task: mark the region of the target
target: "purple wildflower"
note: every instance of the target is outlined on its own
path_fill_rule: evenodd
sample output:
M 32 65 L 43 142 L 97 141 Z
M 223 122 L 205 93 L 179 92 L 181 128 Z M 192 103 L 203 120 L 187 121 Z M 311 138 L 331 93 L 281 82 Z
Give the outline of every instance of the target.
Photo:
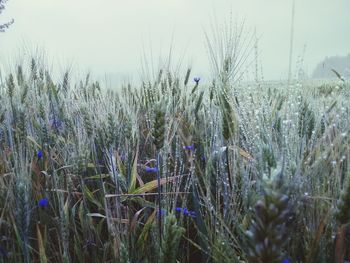
M 153 173 L 158 172 L 158 168 L 157 167 L 153 167 L 145 166 L 145 171 L 148 172 L 155 172 Z
M 186 208 L 176 207 L 175 210 L 176 212 L 180 212 L 187 216 L 194 218 L 196 217 L 196 215 L 195 211 L 191 211 Z
M 291 262 L 288 258 L 284 258 L 282 261 L 282 263 L 291 263 Z
M 47 207 L 49 204 L 49 202 L 47 198 L 43 198 L 39 200 L 38 205 L 40 207 Z
M 183 146 L 183 149 L 186 150 L 194 150 L 195 148 L 195 146 L 194 145 L 191 145 L 187 146 Z
M 40 159 L 43 157 L 43 153 L 40 149 L 37 153 L 37 158 Z
M 195 77 L 194 80 L 196 83 L 197 85 L 199 83 L 200 79 L 200 77 Z

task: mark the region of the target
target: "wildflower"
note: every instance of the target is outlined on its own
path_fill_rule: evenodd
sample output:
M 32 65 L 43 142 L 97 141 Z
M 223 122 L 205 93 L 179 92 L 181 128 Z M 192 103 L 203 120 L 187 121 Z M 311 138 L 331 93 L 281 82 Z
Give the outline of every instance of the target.
M 43 153 L 40 149 L 37 153 L 37 158 L 40 159 L 43 157 Z
M 148 172 L 155 172 L 153 173 L 158 172 L 158 168 L 157 167 L 153 167 L 145 166 L 145 171 Z
M 194 150 L 195 148 L 195 146 L 193 145 L 189 145 L 187 146 L 183 146 L 183 149 L 186 150 Z
M 200 77 L 195 77 L 194 80 L 196 83 L 197 85 L 199 83 L 200 79 Z
M 47 198 L 43 198 L 39 200 L 38 205 L 40 207 L 47 207 L 49 204 L 49 202 Z
M 288 258 L 284 258 L 282 261 L 282 263 L 291 263 L 291 262 Z
M 195 211 L 191 211 L 186 208 L 176 207 L 175 210 L 176 212 L 180 212 L 187 216 L 194 218 L 196 217 L 196 215 Z

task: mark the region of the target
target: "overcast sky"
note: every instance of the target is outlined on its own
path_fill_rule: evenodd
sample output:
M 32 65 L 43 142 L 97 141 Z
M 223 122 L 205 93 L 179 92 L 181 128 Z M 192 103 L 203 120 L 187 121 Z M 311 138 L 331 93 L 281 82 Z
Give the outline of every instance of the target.
M 0 23 L 14 17 L 15 22 L 6 33 L 0 33 L 0 61 L 4 64 L 18 60 L 19 50 L 33 50 L 37 47 L 46 52 L 49 60 L 55 64 L 55 68 L 63 71 L 65 67 L 72 66 L 76 70 L 85 72 L 90 71 L 96 76 L 119 74 L 134 75 L 139 73 L 143 51 L 147 54 L 149 63 L 157 66 L 160 57 L 165 57 L 172 42 L 174 63 L 181 61 L 185 69 L 188 65 L 192 66 L 195 75 L 205 75 L 209 67 L 204 31 L 209 31 L 215 15 L 218 23 L 224 22 L 230 15 L 232 9 L 233 18 L 240 19 L 244 18 L 248 29 L 256 30 L 259 36 L 259 58 L 265 79 L 277 79 L 286 78 L 288 71 L 289 41 L 291 18 L 292 0 L 98 0 L 9 0 L 4 11 L 0 16 Z M 350 0 L 296 0 L 294 56 L 293 68 L 296 68 L 297 57 L 303 54 L 305 44 L 304 67 L 310 74 L 316 64 L 326 56 L 350 54 Z

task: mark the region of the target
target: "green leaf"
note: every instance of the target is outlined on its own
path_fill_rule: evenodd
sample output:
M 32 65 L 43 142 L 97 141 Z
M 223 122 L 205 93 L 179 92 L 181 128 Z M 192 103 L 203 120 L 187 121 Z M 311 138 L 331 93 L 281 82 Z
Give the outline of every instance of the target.
M 118 153 L 116 153 L 116 159 L 119 172 L 121 175 L 122 176 L 125 178 L 126 178 L 126 170 L 125 166 L 122 161 Z
M 134 191 L 136 187 L 137 175 L 137 169 L 138 153 L 138 144 L 137 146 L 133 162 L 133 164 L 132 168 L 130 181 L 129 188 L 128 192 L 130 193 Z
M 129 193 L 133 194 L 141 194 L 152 191 L 158 187 L 158 180 L 153 180 L 136 189 L 132 192 Z M 168 183 L 175 181 L 175 180 L 180 178 L 183 176 L 175 176 L 171 177 L 165 178 L 160 179 L 160 186 L 165 184 Z
M 87 213 L 87 216 L 92 217 L 96 217 L 105 218 L 107 217 L 99 213 Z
M 84 179 L 101 179 L 99 178 L 103 179 L 111 177 L 109 174 L 98 174 L 96 175 L 87 177 Z
M 84 196 L 88 199 L 87 200 L 95 204 L 98 208 L 103 209 L 103 207 L 101 203 L 97 201 L 97 200 L 94 196 L 92 192 L 87 188 L 89 187 L 84 186 L 83 188 L 83 192 Z

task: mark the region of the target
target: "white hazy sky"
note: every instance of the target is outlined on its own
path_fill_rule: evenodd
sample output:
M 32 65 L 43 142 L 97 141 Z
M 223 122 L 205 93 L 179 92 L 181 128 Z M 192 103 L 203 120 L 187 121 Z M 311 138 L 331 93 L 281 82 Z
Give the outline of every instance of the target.
M 245 18 L 248 29 L 256 29 L 260 37 L 259 48 L 259 57 L 265 79 L 278 79 L 287 77 L 288 69 L 289 41 L 292 0 L 98 0 L 9 0 L 0 18 L 0 23 L 14 17 L 16 23 L 5 33 L 0 33 L 0 61 L 5 65 L 17 60 L 22 50 L 34 50 L 36 46 L 45 51 L 50 61 L 63 71 L 68 65 L 79 71 L 90 71 L 96 76 L 119 74 L 131 75 L 140 72 L 141 57 L 144 49 L 148 57 L 148 62 L 157 66 L 160 56 L 166 56 L 172 42 L 174 62 L 182 61 L 185 69 L 188 65 L 192 66 L 194 74 L 204 75 L 209 67 L 204 31 L 209 31 L 214 15 L 219 23 L 223 22 L 228 18 L 231 10 L 234 18 Z M 310 74 L 318 62 L 326 56 L 350 54 L 350 0 L 296 0 L 294 62 L 295 69 L 297 57 L 302 54 L 305 45 L 304 67 Z M 150 55 L 153 54 L 153 63 Z

